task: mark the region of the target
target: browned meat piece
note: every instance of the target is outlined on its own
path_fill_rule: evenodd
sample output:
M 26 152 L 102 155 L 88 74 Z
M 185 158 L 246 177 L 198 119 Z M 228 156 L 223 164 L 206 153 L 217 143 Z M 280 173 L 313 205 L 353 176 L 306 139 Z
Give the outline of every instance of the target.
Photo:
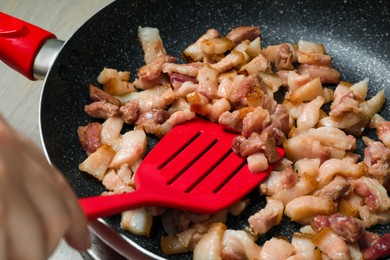
M 100 123 L 96 122 L 91 122 L 93 123 L 90 123 L 85 126 L 80 126 L 77 131 L 79 140 L 84 150 L 86 151 L 87 155 L 88 155 L 96 151 L 100 146 L 100 133 L 102 126 Z
M 261 151 L 263 144 L 262 140 L 261 139 L 260 134 L 256 133 L 252 133 L 250 137 L 248 138 L 243 137 L 245 136 L 238 136 L 234 138 L 232 144 L 232 148 L 235 153 L 239 154 L 244 157 L 246 157 L 250 155 Z
M 240 135 L 238 136 L 237 136 L 233 139 L 232 144 L 232 149 L 235 153 L 239 154 L 241 150 L 243 145 L 247 142 L 247 140 L 244 136 Z M 248 155 L 250 155 L 249 153 Z
M 362 138 L 367 146 L 364 150 L 364 162 L 369 166 L 368 172 L 369 176 L 374 178 L 378 180 L 382 184 L 387 187 L 390 180 L 390 149 L 384 146 L 384 144 L 378 141 L 374 141 L 368 138 L 364 137 Z
M 252 230 L 256 234 L 264 234 L 274 226 L 278 225 L 282 218 L 284 207 L 282 202 L 276 199 L 270 198 L 272 197 L 267 197 L 267 202 L 266 207 L 262 209 L 258 212 L 248 218 L 248 222 Z
M 390 149 L 390 121 L 384 121 L 386 122 L 381 122 L 377 123 L 377 131 L 378 139 L 382 141 L 386 147 Z
M 280 70 L 275 73 L 280 77 L 280 78 L 282 82 L 282 86 L 287 87 L 288 85 L 288 75 L 290 71 L 291 70 Z
M 360 111 L 359 102 L 362 100 L 359 100 L 359 96 L 355 95 L 353 91 L 352 90 L 348 92 L 347 93 L 335 95 L 334 100 L 334 101 L 331 106 L 331 110 L 329 113 L 330 116 L 335 116 L 333 117 L 341 116 L 345 113 L 348 112 L 352 112 L 356 114 L 361 112 Z
M 262 100 L 261 105 L 264 109 L 268 110 L 271 115 L 275 113 L 276 108 L 278 105 L 278 104 L 273 98 L 266 95 L 265 95 L 261 97 Z M 273 117 L 275 117 L 274 115 Z
M 261 248 L 256 242 L 249 233 L 243 230 L 236 230 L 228 229 L 223 233 L 222 244 L 222 251 L 220 255 L 215 258 L 218 259 L 254 259 L 258 258 L 260 254 Z M 207 259 L 205 255 L 205 257 L 199 259 Z
M 332 181 L 322 188 L 318 190 L 315 191 L 313 195 L 317 196 L 322 197 L 328 198 L 334 201 L 336 201 L 341 197 L 345 195 L 350 189 L 350 184 L 344 177 L 340 176 L 336 176 Z
M 271 119 L 272 123 L 266 127 L 264 129 L 262 132 L 267 133 L 274 138 L 276 145 L 282 145 L 289 131 L 290 131 L 289 114 L 286 109 L 283 105 L 278 104 L 276 107 L 274 114 L 271 115 Z
M 162 57 L 158 57 L 150 63 L 145 65 L 138 69 L 138 75 L 139 79 L 149 81 L 153 81 L 159 78 L 162 73 L 163 66 L 165 62 L 175 62 L 176 58 L 168 56 L 160 56 Z
M 215 29 L 208 29 L 206 33 L 196 40 L 196 42 L 188 46 L 183 52 L 182 56 L 184 60 L 190 63 L 194 62 L 198 62 L 203 60 L 205 55 L 200 46 L 203 41 L 207 39 L 210 39 L 219 37 L 219 32 Z
M 321 232 L 317 234 L 315 238 L 312 240 L 314 245 L 322 252 L 322 258 L 320 254 L 319 259 L 350 259 L 351 257 L 350 250 L 346 242 L 330 228 L 324 228 Z
M 179 82 L 181 83 L 189 81 L 194 83 L 197 84 L 198 82 L 196 78 L 196 77 L 189 76 L 182 74 L 177 73 L 173 73 L 169 75 L 170 81 L 170 83 L 172 86 L 176 83 L 174 82 Z
M 297 50 L 297 59 L 299 63 L 310 64 L 318 64 L 327 66 L 331 66 L 331 62 L 332 60 L 330 56 L 322 53 L 304 52 Z
M 291 188 L 296 185 L 298 179 L 298 175 L 296 171 L 289 165 L 286 168 L 280 171 L 272 171 L 268 178 L 260 185 L 260 189 L 261 193 L 266 195 L 271 196 L 282 191 L 283 190 Z
M 315 216 L 311 225 L 315 230 L 319 231 L 326 227 L 330 227 L 339 235 L 345 240 L 352 243 L 356 242 L 363 236 L 364 228 L 361 221 L 355 218 L 349 216 L 345 216 L 339 213 L 337 213 L 330 216 Z
M 140 115 L 140 116 L 136 123 L 137 125 L 142 123 L 148 120 L 153 120 L 154 123 L 160 124 L 164 123 L 170 116 L 170 114 L 166 111 L 162 109 L 151 109 L 153 110 L 144 113 Z
M 255 107 L 257 108 L 253 111 L 248 113 L 247 114 L 243 120 L 243 128 L 242 133 L 245 137 L 249 137 L 253 131 L 259 133 L 266 127 L 271 123 L 271 118 L 269 113 L 268 110 L 264 109 L 261 107 Z
M 364 137 L 363 138 L 364 141 L 367 146 L 365 149 L 365 159 L 366 157 L 370 160 L 365 161 L 367 165 L 371 165 L 376 162 L 382 160 L 389 160 L 390 158 L 390 149 L 385 147 L 382 142 L 377 141 Z
M 263 131 L 260 135 L 264 143 L 264 145 L 262 148 L 263 151 L 265 155 L 270 163 L 274 163 L 280 159 L 281 159 L 276 149 L 275 139 L 273 135 L 272 135 L 267 132 Z
M 138 77 L 133 83 L 136 88 L 141 89 L 148 89 L 152 88 L 157 85 L 167 82 L 169 80 L 167 75 L 162 72 L 163 66 L 166 62 L 175 62 L 176 58 L 168 56 L 159 56 L 154 60 L 138 69 L 137 75 Z
M 270 63 L 266 57 L 261 53 L 260 53 L 251 60 L 240 68 L 239 72 L 244 74 L 247 75 L 256 75 L 261 76 L 263 71 L 264 72 L 271 70 Z M 279 85 L 279 82 L 275 84 Z
M 320 78 L 322 83 L 336 84 L 339 83 L 340 79 L 340 72 L 333 68 L 328 66 L 319 65 L 305 64 L 301 64 L 299 68 L 299 74 L 303 75 L 305 74 L 309 74 L 311 78 L 321 77 Z
M 352 179 L 351 184 L 353 189 L 356 194 L 364 199 L 365 203 L 368 207 L 371 212 L 382 211 L 388 211 L 390 207 L 390 201 L 386 190 L 383 186 L 377 179 L 371 178 L 363 176 L 358 179 Z
M 363 255 L 364 259 L 369 260 L 379 259 L 379 258 L 383 259 L 389 256 L 390 256 L 390 233 L 388 233 L 383 235 L 380 239 L 373 244 L 373 246 L 364 251 Z
M 120 100 L 111 95 L 103 90 L 97 87 L 92 84 L 89 84 L 89 88 L 90 98 L 94 101 L 105 101 L 109 103 L 113 104 L 117 106 L 121 106 L 121 104 Z
M 111 117 L 119 115 L 119 106 L 109 103 L 105 101 L 96 101 L 84 107 L 84 111 L 91 117 L 94 118 L 98 118 L 107 119 Z
M 232 148 L 235 153 L 239 154 L 244 157 L 246 157 L 252 154 L 260 152 L 264 152 L 265 155 L 270 163 L 274 163 L 280 159 L 280 157 L 276 150 L 274 138 L 268 132 L 263 132 L 260 134 L 253 132 L 247 140 L 244 136 L 239 136 L 234 139 L 232 143 Z
M 293 70 L 294 68 L 293 64 L 294 57 L 293 53 L 290 48 L 289 44 L 285 43 L 281 43 L 283 44 L 269 46 L 263 50 L 263 53 L 269 61 L 273 64 L 274 64 L 275 68 L 276 71 L 285 70 Z
M 219 118 L 218 121 L 219 124 L 226 129 L 230 131 L 241 133 L 243 126 L 242 120 L 239 115 L 239 111 L 237 110 L 236 110 L 232 112 L 227 111 L 222 113 Z
M 112 169 L 105 174 L 103 178 L 102 183 L 106 188 L 108 190 L 112 192 L 113 193 L 114 193 L 118 194 L 135 191 L 132 187 L 127 185 L 116 172 Z
M 158 57 L 150 63 L 143 66 L 138 69 L 138 75 L 139 79 L 148 81 L 152 81 L 158 79 L 162 72 L 162 67 L 165 61 L 165 57 Z
M 293 55 L 288 44 L 281 44 L 279 50 L 279 55 L 278 55 L 276 60 L 275 61 L 275 68 L 278 72 L 278 70 L 283 70 L 287 69 L 291 70 L 295 68 L 293 66 L 292 63 Z
M 230 31 L 226 36 L 226 37 L 234 42 L 234 45 L 237 45 L 244 40 L 248 40 L 251 41 L 260 36 L 260 29 L 259 27 L 251 26 L 244 26 L 242 27 L 238 27 Z
M 128 124 L 133 124 L 138 118 L 140 110 L 139 107 L 139 103 L 136 101 L 130 101 L 125 104 L 125 105 L 120 107 L 120 110 L 121 116 L 124 122 Z
M 199 69 L 198 75 L 197 76 L 198 84 L 197 91 L 204 96 L 205 96 L 211 100 L 217 98 L 218 84 L 218 71 L 207 64 L 205 64 L 203 68 Z
M 376 241 L 379 240 L 380 236 L 379 234 L 372 232 L 365 231 L 361 237 L 358 242 L 359 244 L 360 249 L 363 251 L 373 246 Z
M 296 171 L 290 166 L 287 166 L 286 168 L 281 171 L 280 180 L 281 187 L 283 187 L 283 189 L 287 189 L 292 187 L 297 183 L 298 179 L 298 175 Z
M 280 130 L 285 134 L 287 135 L 289 132 L 290 131 L 289 114 L 285 106 L 280 104 L 278 104 L 275 109 L 274 113 L 271 116 L 272 122 L 271 126 Z
M 153 110 L 140 114 L 140 115 L 135 123 L 136 127 L 144 129 L 145 132 L 150 133 L 159 133 L 161 124 L 163 124 L 170 116 L 170 114 L 166 111 L 162 109 L 151 109 Z
M 181 64 L 174 63 L 170 63 L 166 62 L 163 66 L 163 72 L 168 74 L 169 75 L 176 73 L 181 74 L 179 75 L 184 75 L 196 78 L 200 69 L 204 66 L 204 62 L 193 62 Z
M 258 78 L 259 77 L 257 77 L 253 75 L 246 76 L 242 75 L 239 75 L 234 78 L 233 83 L 233 90 L 231 94 L 230 99 L 233 103 L 240 102 L 244 104 L 246 103 L 245 99 L 248 99 L 248 102 L 261 102 L 264 97 L 265 99 L 265 95 L 261 88 L 260 82 Z

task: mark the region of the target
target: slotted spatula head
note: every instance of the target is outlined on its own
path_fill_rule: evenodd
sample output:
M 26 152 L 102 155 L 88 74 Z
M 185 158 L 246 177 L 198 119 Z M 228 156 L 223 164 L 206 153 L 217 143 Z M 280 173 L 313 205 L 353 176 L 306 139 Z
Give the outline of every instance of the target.
M 158 206 L 181 209 L 195 212 L 211 214 L 226 208 L 246 195 L 268 176 L 277 163 L 271 164 L 266 171 L 259 173 L 251 173 L 248 168 L 246 160 L 233 152 L 231 148 L 232 140 L 237 135 L 226 131 L 219 125 L 199 118 L 196 118 L 187 122 L 174 127 L 165 137 L 160 140 L 142 162 L 138 169 L 135 177 L 136 191 L 124 194 L 83 198 L 79 200 L 82 207 L 90 220 L 119 213 L 126 210 L 146 206 Z M 276 147 L 281 159 L 284 155 L 284 149 Z

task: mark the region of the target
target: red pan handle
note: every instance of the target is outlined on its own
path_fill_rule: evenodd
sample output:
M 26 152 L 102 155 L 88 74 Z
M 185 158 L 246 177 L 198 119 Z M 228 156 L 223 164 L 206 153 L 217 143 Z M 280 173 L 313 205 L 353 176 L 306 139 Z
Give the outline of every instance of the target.
M 31 24 L 11 16 L 4 13 L 0 12 L 0 59 L 10 67 L 32 80 L 35 80 L 33 73 L 33 66 L 35 58 L 44 43 L 49 39 L 57 37 L 49 32 Z

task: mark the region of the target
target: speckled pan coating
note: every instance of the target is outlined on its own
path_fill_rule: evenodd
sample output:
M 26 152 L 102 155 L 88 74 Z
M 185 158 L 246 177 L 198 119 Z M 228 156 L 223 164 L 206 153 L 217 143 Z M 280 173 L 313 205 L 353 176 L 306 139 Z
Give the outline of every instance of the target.
M 369 96 L 384 88 L 386 96 L 390 98 L 390 1 L 355 0 L 331 1 L 252 0 L 232 1 L 208 0 L 198 1 L 168 0 L 164 1 L 150 0 L 119 0 L 110 5 L 91 18 L 68 40 L 47 77 L 41 100 L 41 129 L 46 150 L 51 161 L 65 174 L 77 193 L 81 197 L 99 194 L 103 189 L 101 184 L 88 176 L 78 171 L 78 164 L 86 158 L 77 138 L 77 127 L 92 121 L 83 112 L 84 105 L 90 102 L 87 85 L 91 82 L 97 84 L 96 77 L 104 67 L 109 67 L 132 71 L 133 78 L 137 68 L 143 64 L 141 47 L 137 38 L 137 26 L 149 26 L 159 28 L 165 46 L 169 54 L 178 57 L 187 45 L 193 42 L 209 28 L 214 27 L 224 34 L 234 27 L 242 25 L 260 25 L 262 32 L 262 46 L 284 42 L 296 43 L 299 39 L 324 43 L 328 52 L 333 58 L 333 65 L 342 72 L 342 80 L 356 82 L 366 77 L 370 79 Z M 150 239 L 134 236 L 121 230 L 119 226 L 119 216 L 106 219 L 108 224 L 154 254 L 163 256 L 158 243 L 162 230 L 157 222 Z M 273 229 L 258 242 L 262 243 L 273 236 L 288 236 L 298 227 L 285 219 L 282 224 Z M 228 226 L 234 228 L 240 228 L 247 225 L 246 217 L 265 204 L 264 199 L 254 198 L 261 202 L 248 210 L 244 216 L 229 219 Z M 389 100 L 380 114 L 389 119 Z M 173 259 L 190 259 L 191 254 L 167 257 Z M 381 233 L 390 230 L 388 225 L 381 228 Z M 152 145 L 157 141 L 151 137 L 148 142 Z M 359 144 L 360 152 L 363 147 Z

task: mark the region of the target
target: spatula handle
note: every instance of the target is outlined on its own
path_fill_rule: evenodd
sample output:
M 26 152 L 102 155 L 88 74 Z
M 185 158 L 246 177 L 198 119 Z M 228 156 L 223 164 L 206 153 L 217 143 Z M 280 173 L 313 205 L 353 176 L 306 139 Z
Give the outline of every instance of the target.
M 156 200 L 151 193 L 144 192 L 140 189 L 133 192 L 122 194 L 118 194 L 102 196 L 95 196 L 83 198 L 79 198 L 79 203 L 87 217 L 90 222 L 96 219 L 101 217 L 105 217 L 117 214 L 130 209 L 133 209 L 145 206 L 151 206 Z

